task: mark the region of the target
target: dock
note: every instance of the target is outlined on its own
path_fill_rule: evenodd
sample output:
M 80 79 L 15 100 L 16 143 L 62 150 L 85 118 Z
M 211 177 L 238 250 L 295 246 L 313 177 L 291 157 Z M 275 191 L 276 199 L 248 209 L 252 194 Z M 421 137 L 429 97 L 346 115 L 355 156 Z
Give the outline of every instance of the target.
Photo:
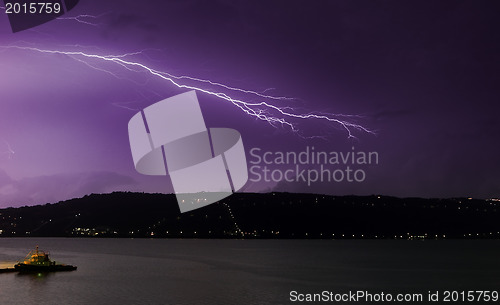
M 13 268 L 2 268 L 1 270 L 0 268 L 0 273 L 7 273 L 12 272 L 16 272 L 18 271 Z

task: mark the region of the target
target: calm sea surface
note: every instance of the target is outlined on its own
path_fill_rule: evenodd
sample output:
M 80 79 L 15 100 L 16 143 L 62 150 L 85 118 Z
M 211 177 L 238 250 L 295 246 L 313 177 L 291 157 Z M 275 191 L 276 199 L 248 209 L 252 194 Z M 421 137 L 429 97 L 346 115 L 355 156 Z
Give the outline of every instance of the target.
M 14 273 L 0 274 L 0 304 L 16 305 L 48 304 L 290 304 L 290 291 L 294 290 L 303 293 L 319 293 L 325 290 L 341 293 L 362 290 L 374 293 L 383 291 L 387 293 L 425 293 L 430 290 L 500 290 L 500 241 L 487 240 L 467 241 L 450 240 L 432 241 L 373 240 L 173 240 L 147 239 L 75 239 L 53 238 L 0 238 L 0 265 L 13 265 L 15 261 L 24 258 L 28 251 L 37 245 L 51 253 L 53 260 L 78 266 L 78 271 L 53 273 L 44 275 L 22 275 Z

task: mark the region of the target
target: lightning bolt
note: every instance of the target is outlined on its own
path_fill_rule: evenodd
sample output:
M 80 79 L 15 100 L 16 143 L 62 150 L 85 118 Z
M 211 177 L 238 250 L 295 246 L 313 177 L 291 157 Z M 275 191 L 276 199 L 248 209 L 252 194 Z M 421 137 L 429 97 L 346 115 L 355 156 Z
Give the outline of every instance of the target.
M 91 22 L 94 21 L 105 15 L 110 14 L 108 13 L 102 13 L 104 14 L 96 15 L 98 16 L 83 14 L 85 15 L 81 15 L 70 17 L 59 17 L 55 19 L 62 20 L 72 20 L 82 24 L 93 26 L 98 26 L 102 24 L 100 23 Z
M 133 108 L 126 105 L 130 104 L 134 102 L 119 103 L 117 102 L 111 104 L 113 105 L 113 106 L 124 109 L 129 110 L 136 112 L 140 111 L 141 110 L 137 108 Z
M 352 116 L 340 114 L 324 113 L 313 112 L 307 113 L 301 113 L 288 106 L 283 107 L 275 105 L 265 101 L 257 102 L 248 102 L 235 97 L 231 94 L 215 90 L 217 88 L 221 88 L 233 93 L 241 93 L 269 100 L 292 100 L 292 98 L 280 96 L 275 96 L 250 90 L 233 87 L 220 83 L 209 80 L 197 78 L 189 76 L 178 76 L 165 72 L 157 70 L 142 63 L 137 61 L 128 60 L 127 57 L 134 55 L 141 54 L 141 52 L 136 52 L 119 55 L 102 55 L 78 51 L 73 51 L 51 50 L 24 46 L 11 45 L 7 46 L 0 46 L 0 49 L 14 49 L 49 54 L 67 55 L 72 59 L 85 62 L 90 67 L 102 71 L 110 73 L 110 72 L 93 66 L 84 61 L 91 59 L 106 62 L 114 63 L 131 72 L 145 72 L 152 76 L 157 77 L 171 83 L 178 88 L 194 90 L 216 97 L 219 99 L 230 103 L 248 115 L 268 123 L 274 127 L 281 125 L 289 128 L 294 132 L 300 135 L 299 129 L 291 119 L 304 120 L 313 120 L 324 121 L 336 124 L 341 127 L 347 132 L 348 138 L 356 138 L 352 132 L 358 131 L 366 133 L 375 134 L 374 132 L 363 126 L 348 120 L 358 116 Z M 200 86 L 201 85 L 210 85 L 214 89 L 207 89 Z M 185 79 L 198 84 L 199 85 L 186 84 Z
M 12 148 L 10 144 L 5 140 L 4 141 L 4 142 L 7 148 L 7 151 L 3 152 L 2 153 L 2 154 L 6 154 L 8 155 L 8 159 L 12 159 L 15 154 L 15 152 Z

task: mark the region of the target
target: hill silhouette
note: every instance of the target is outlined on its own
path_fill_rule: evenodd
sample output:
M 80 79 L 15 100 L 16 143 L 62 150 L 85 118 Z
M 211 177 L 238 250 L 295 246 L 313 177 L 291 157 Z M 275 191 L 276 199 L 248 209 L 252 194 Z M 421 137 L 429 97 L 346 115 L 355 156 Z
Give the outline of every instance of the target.
M 395 238 L 411 239 L 444 238 L 500 238 L 499 201 L 462 198 L 446 199 L 401 198 L 382 196 L 335 196 L 308 194 L 276 193 L 257 194 L 253 193 L 237 193 L 219 202 L 181 215 L 174 194 L 157 194 L 116 192 L 109 194 L 94 194 L 79 198 L 51 204 L 0 210 L 0 237 L 23 236 L 110 237 L 209 238 Z

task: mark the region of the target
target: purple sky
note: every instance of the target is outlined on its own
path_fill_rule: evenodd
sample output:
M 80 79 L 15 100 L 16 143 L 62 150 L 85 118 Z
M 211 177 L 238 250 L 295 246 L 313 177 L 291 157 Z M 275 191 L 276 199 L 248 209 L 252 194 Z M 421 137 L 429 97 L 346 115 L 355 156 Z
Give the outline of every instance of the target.
M 379 153 L 379 165 L 365 167 L 366 181 L 359 183 L 318 183 L 308 186 L 303 183 L 248 183 L 244 191 L 278 190 L 335 194 L 379 194 L 401 196 L 439 197 L 468 196 L 486 198 L 500 197 L 499 95 L 500 91 L 498 23 L 499 7 L 489 1 L 178 1 L 82 1 L 64 17 L 32 29 L 12 34 L 6 14 L 0 11 L 0 207 L 27 205 L 58 201 L 88 194 L 123 190 L 166 193 L 173 191 L 168 177 L 145 176 L 135 172 L 128 143 L 127 124 L 136 111 L 163 99 L 186 91 L 140 69 L 130 71 L 118 65 L 100 60 L 4 47 L 16 46 L 65 51 L 82 51 L 89 54 L 112 55 L 144 51 L 125 58 L 174 75 L 186 75 L 268 94 L 296 98 L 279 101 L 233 92 L 233 97 L 249 102 L 265 101 L 301 113 L 334 113 L 361 115 L 347 119 L 374 131 L 376 135 L 354 130 L 355 139 L 350 139 L 340 125 L 319 120 L 293 120 L 300 132 L 295 134 L 286 126 L 273 126 L 246 114 L 228 102 L 202 93 L 198 95 L 207 126 L 235 128 L 241 132 L 246 150 L 257 147 L 265 151 L 302 151 L 308 146 L 323 151 L 375 151 Z M 67 19 L 79 15 L 94 15 L 79 20 Z M 208 84 L 197 84 L 202 88 L 213 90 Z

